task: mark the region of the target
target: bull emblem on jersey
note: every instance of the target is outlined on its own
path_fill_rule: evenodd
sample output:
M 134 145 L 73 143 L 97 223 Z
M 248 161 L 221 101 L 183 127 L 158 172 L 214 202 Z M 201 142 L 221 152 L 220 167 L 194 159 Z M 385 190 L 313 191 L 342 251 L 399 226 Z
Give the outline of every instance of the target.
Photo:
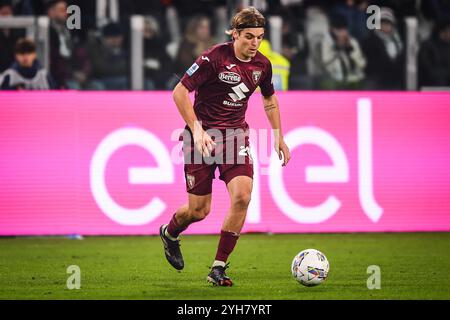
M 259 71 L 253 71 L 252 79 L 253 79 L 255 85 L 257 84 L 261 76 L 261 73 L 263 72 Z

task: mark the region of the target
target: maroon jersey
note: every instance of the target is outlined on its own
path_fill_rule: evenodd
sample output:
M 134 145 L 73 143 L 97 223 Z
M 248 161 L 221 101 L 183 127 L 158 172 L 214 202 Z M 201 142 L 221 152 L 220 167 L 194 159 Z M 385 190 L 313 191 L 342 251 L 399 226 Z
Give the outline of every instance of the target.
M 190 92 L 195 90 L 194 112 L 204 127 L 217 129 L 238 128 L 248 128 L 245 118 L 249 98 L 259 85 L 262 95 L 269 97 L 275 93 L 272 82 L 272 68 L 269 60 L 259 52 L 248 62 L 242 62 L 235 55 L 232 41 L 212 47 L 200 56 L 182 78 L 181 82 Z

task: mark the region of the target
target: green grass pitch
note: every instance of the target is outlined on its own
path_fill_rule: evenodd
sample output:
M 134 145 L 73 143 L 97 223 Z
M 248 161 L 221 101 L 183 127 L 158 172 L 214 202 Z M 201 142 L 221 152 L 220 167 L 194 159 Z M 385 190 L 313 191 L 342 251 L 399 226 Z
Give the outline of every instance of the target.
M 243 235 L 230 259 L 231 263 L 228 273 L 236 285 L 230 288 L 214 287 L 206 283 L 206 276 L 215 254 L 219 236 L 182 236 L 182 248 L 186 266 L 182 272 L 176 272 L 165 260 L 159 237 L 88 237 L 81 241 L 62 238 L 0 238 L 0 299 L 194 299 L 281 299 L 285 300 L 300 299 L 450 299 L 450 233 L 419 233 L 389 234 L 309 234 L 267 235 L 255 234 Z M 294 255 L 305 248 L 315 248 L 324 252 L 330 262 L 329 278 L 324 284 L 311 288 L 303 287 L 291 278 L 290 265 Z M 367 268 L 370 264 L 381 267 L 381 290 L 371 290 L 367 289 Z M 67 269 L 72 264 L 81 268 L 81 288 L 77 290 L 67 290 L 66 282 L 69 276 Z

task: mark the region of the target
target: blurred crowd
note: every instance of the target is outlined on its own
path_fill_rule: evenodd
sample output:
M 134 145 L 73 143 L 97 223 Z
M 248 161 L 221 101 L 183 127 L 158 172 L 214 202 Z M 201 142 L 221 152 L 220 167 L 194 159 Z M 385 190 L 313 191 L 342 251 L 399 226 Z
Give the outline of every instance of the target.
M 274 73 L 274 86 L 279 90 L 406 90 L 406 17 L 415 17 L 419 21 L 417 70 L 419 87 L 450 87 L 450 0 L 387 0 L 383 1 L 351 0 L 262 0 L 248 1 L 202 0 L 0 0 L 0 18 L 18 16 L 48 16 L 50 20 L 50 68 L 46 71 L 37 57 L 36 42 L 25 38 L 25 30 L 13 28 L 0 28 L 0 87 L 7 90 L 23 89 L 131 90 L 131 52 L 130 15 L 144 15 L 144 89 L 149 90 L 171 90 L 197 57 L 212 45 L 229 40 L 225 34 L 231 14 L 249 4 L 256 6 L 266 17 L 281 16 L 281 49 L 276 53 L 271 46 L 269 22 L 265 39 L 260 49 L 272 62 Z M 81 7 L 81 30 L 70 30 L 65 26 L 68 18 L 67 7 L 73 4 Z M 370 17 L 366 10 L 371 4 L 381 7 L 381 21 L 376 29 L 367 28 Z

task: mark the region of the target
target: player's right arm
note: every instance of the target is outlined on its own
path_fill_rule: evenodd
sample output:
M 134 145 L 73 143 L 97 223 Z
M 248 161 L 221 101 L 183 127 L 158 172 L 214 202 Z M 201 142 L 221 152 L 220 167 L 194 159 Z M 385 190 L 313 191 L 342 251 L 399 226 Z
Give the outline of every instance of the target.
M 290 151 L 284 140 L 281 127 L 281 122 L 280 111 L 279 107 L 278 100 L 275 94 L 272 78 L 272 65 L 268 59 L 265 69 L 265 76 L 260 84 L 261 92 L 263 96 L 263 102 L 267 117 L 274 131 L 275 137 L 275 149 L 278 155 L 280 160 L 283 160 L 283 166 L 286 166 L 290 159 Z
M 196 125 L 194 124 L 199 121 L 196 116 L 191 102 L 189 96 L 189 92 L 187 88 L 180 82 L 179 82 L 175 88 L 173 92 L 173 98 L 177 106 L 179 112 L 182 117 L 193 133 Z
M 204 156 L 209 156 L 211 153 L 215 145 L 215 143 L 212 139 L 203 129 L 202 125 L 198 120 L 195 114 L 191 101 L 189 97 L 189 90 L 180 82 L 175 88 L 173 92 L 173 98 L 180 114 L 185 122 L 188 126 L 192 132 L 195 146 L 200 153 Z

